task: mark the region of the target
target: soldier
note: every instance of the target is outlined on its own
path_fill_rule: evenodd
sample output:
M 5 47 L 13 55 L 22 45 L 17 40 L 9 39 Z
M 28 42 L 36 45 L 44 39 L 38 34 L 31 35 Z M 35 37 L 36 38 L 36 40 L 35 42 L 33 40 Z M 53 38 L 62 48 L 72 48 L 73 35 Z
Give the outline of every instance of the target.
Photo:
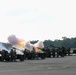
M 59 55 L 60 57 L 62 55 L 62 51 L 60 46 L 59 48 Z
M 11 49 L 10 54 L 10 58 L 11 56 L 10 60 L 12 63 L 13 59 L 13 49 Z
M 13 61 L 17 62 L 16 61 L 16 50 L 14 48 L 13 55 Z
M 51 51 L 47 46 L 45 50 L 46 52 L 46 57 L 50 58 L 51 56 Z
M 55 57 L 55 48 L 53 48 L 52 51 L 52 56 Z
M 59 57 L 59 55 L 60 47 L 58 47 L 56 51 L 57 53 L 57 57 Z
M 11 49 L 10 55 L 11 57 L 11 62 L 16 61 L 16 50 Z
M 35 59 L 36 55 L 35 49 L 33 47 L 33 50 L 31 52 L 32 59 Z
M 70 56 L 70 48 L 68 48 L 67 51 L 68 56 Z
M 65 49 L 66 48 L 62 46 L 61 49 L 61 57 L 64 57 L 66 52 Z
M 1 61 L 3 62 L 5 58 L 4 59 L 5 55 L 5 50 L 2 50 L 1 53 Z
M 26 48 L 24 51 L 24 59 L 26 59 Z
M 4 57 L 5 61 L 9 61 L 9 54 L 6 50 L 5 53 Z

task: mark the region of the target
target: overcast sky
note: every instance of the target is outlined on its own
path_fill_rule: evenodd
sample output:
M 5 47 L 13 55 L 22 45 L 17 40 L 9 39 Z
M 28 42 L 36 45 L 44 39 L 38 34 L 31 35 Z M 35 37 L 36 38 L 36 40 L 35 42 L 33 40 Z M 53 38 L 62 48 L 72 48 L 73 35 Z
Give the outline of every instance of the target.
M 0 42 L 7 42 L 8 40 L 7 41 L 8 36 L 14 34 L 12 35 L 16 35 L 16 37 L 23 39 L 26 41 L 27 40 L 45 40 L 49 39 L 51 40 L 60 39 L 65 36 L 69 38 L 74 37 L 76 37 L 76 0 L 0 0 Z

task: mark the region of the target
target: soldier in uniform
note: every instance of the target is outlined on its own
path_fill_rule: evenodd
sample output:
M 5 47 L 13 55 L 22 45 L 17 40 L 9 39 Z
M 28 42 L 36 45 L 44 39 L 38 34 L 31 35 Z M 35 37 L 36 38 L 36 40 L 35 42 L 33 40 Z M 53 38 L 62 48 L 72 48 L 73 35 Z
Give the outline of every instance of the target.
M 5 61 L 9 61 L 9 54 L 6 50 L 5 53 L 4 57 Z
M 13 61 L 17 62 L 16 61 L 16 50 L 14 48 L 13 55 Z
M 51 51 L 47 46 L 45 50 L 46 53 L 46 57 L 50 58 L 51 56 Z
M 57 53 L 57 57 L 59 57 L 59 55 L 60 47 L 58 47 L 56 51 Z
M 35 49 L 33 47 L 33 50 L 31 52 L 32 59 L 35 59 L 36 55 Z
M 24 59 L 26 59 L 26 48 L 24 51 Z
M 55 48 L 53 48 L 52 51 L 52 56 L 55 57 Z
M 10 60 L 12 63 L 13 59 L 13 49 L 11 49 L 10 54 L 10 58 L 11 56 Z
M 66 52 L 65 49 L 66 48 L 62 46 L 61 49 L 61 57 L 64 57 Z
M 70 56 L 70 48 L 68 48 L 67 51 L 68 56 Z
M 1 53 L 1 61 L 3 62 L 5 58 L 4 59 L 5 55 L 5 50 L 2 50 Z
M 16 61 L 16 50 L 15 49 L 11 49 L 10 55 L 11 57 L 11 62 Z

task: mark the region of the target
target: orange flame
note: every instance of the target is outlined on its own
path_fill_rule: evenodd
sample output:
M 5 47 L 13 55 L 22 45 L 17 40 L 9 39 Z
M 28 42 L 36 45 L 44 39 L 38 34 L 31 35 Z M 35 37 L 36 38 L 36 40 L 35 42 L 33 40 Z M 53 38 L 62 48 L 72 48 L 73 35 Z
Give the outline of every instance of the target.
M 25 41 L 23 40 L 18 40 L 17 45 L 22 46 L 26 45 L 25 44 Z

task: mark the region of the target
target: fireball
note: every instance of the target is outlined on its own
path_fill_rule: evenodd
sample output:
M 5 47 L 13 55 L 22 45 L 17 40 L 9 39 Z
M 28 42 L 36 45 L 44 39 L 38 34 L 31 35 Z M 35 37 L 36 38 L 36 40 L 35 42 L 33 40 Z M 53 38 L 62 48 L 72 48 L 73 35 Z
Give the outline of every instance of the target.
M 23 40 L 18 40 L 17 45 L 21 46 L 25 46 L 25 41 Z

